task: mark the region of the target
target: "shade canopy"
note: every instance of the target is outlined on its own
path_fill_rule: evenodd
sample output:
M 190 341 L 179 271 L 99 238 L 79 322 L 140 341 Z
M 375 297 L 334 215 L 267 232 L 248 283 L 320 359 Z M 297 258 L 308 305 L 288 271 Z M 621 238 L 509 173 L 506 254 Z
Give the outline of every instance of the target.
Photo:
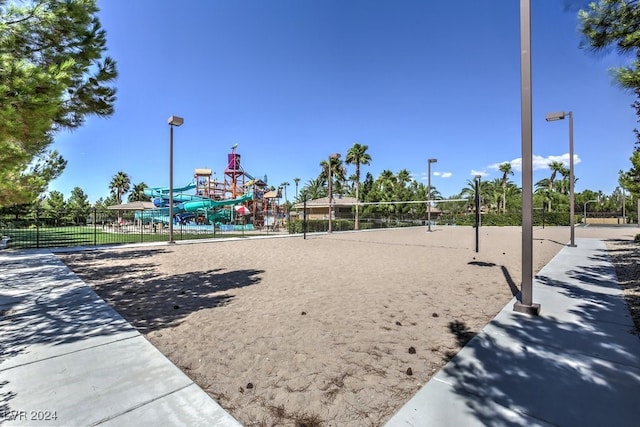
M 112 210 L 149 210 L 158 208 L 151 202 L 141 201 L 137 201 L 133 202 L 115 205 L 109 206 L 108 205 L 107 209 Z

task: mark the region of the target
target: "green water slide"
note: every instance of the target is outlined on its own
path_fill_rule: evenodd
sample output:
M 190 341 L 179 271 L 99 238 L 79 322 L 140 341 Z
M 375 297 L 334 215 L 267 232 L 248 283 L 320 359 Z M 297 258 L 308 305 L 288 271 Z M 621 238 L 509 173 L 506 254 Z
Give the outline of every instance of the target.
M 243 203 L 253 199 L 253 193 L 247 193 L 242 196 L 234 199 L 218 200 L 204 199 L 195 201 L 187 202 L 183 204 L 183 209 L 188 212 L 192 212 L 203 211 L 210 209 L 220 208 L 226 206 L 234 205 Z

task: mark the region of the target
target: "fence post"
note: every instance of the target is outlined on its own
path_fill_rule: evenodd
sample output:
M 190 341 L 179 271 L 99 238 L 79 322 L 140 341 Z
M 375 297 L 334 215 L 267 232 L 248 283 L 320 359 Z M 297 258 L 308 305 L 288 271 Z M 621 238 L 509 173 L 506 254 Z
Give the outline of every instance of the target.
M 39 233 L 40 229 L 40 220 L 39 222 L 40 214 L 40 209 L 38 206 L 36 209 L 36 248 L 40 248 L 40 237 Z
M 94 243 L 93 241 L 94 246 L 97 245 L 97 209 L 94 205 L 93 210 L 93 214 L 94 236 Z

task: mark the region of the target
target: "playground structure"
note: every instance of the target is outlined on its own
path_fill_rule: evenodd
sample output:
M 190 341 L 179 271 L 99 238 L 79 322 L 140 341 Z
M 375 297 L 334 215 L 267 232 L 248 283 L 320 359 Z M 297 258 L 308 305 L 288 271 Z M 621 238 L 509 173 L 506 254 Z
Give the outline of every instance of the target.
M 236 143 L 227 157 L 227 164 L 222 181 L 218 181 L 211 169 L 195 169 L 194 181 L 187 185 L 173 190 L 173 199 L 174 223 L 178 224 L 213 225 L 223 228 L 233 227 L 235 229 L 260 229 L 265 226 L 272 228 L 278 224 L 278 198 L 281 197 L 280 190 L 267 191 L 266 176 L 265 180 L 257 179 L 243 170 L 241 163 L 241 156 L 236 152 Z M 168 187 L 145 188 L 144 194 L 152 199 L 156 209 L 135 213 L 135 219 L 152 224 L 169 224 L 169 210 L 170 196 Z M 195 194 L 186 193 L 195 189 Z

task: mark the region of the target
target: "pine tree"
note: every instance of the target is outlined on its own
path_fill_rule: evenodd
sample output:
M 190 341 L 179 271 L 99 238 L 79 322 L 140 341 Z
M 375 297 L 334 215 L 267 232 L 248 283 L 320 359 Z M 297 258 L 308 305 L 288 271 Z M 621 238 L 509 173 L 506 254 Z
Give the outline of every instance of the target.
M 106 49 L 106 35 L 97 16 L 96 0 L 39 0 L 21 2 L 0 0 L 0 166 L 0 206 L 32 202 L 47 186 L 50 181 L 62 173 L 66 163 L 59 153 L 48 149 L 57 130 L 77 128 L 83 124 L 87 115 L 106 117 L 112 114 L 116 90 L 111 85 L 117 76 L 116 65 L 111 58 L 104 56 Z

